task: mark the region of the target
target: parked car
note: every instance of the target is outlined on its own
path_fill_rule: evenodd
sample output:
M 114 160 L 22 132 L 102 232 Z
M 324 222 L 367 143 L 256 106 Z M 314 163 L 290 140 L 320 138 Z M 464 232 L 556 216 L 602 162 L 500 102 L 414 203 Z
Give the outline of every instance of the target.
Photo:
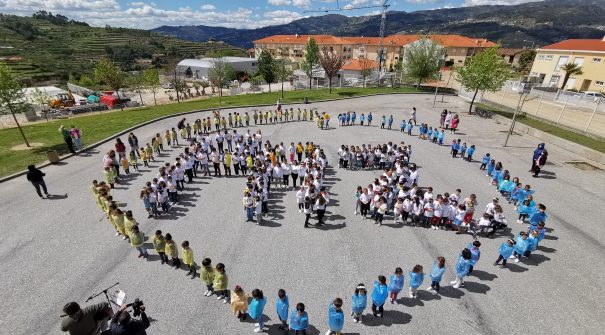
M 588 100 L 598 101 L 600 99 L 604 99 L 605 97 L 605 95 L 601 93 L 592 91 L 586 91 L 582 92 L 582 98 L 586 98 Z

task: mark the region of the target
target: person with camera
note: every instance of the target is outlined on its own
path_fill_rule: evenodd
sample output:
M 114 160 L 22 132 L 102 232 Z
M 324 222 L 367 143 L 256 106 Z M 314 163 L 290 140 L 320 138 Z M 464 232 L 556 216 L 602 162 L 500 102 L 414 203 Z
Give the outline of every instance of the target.
M 111 318 L 110 333 L 112 335 L 146 335 L 146 330 L 150 324 L 150 322 L 145 312 L 145 307 L 142 303 L 137 307 L 133 305 L 135 317 L 140 312 L 141 320 L 132 319 L 131 314 L 125 309 L 129 306 L 126 304 L 122 304 L 118 312 Z
M 70 335 L 96 335 L 100 333 L 103 324 L 105 324 L 105 328 L 107 328 L 107 322 L 114 312 L 112 310 L 107 302 L 100 303 L 81 309 L 79 305 L 75 302 L 70 302 L 64 306 L 63 311 L 65 314 L 66 318 L 62 320 L 61 329 L 64 332 L 69 332 Z

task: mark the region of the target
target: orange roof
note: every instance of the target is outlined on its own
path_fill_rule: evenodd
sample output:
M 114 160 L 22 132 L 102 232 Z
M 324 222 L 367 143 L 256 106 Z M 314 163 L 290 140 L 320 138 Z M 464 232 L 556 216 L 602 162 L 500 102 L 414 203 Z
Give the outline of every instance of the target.
M 315 39 L 318 44 L 349 44 L 351 43 L 342 38 L 330 35 L 273 35 L 254 41 L 254 43 L 259 44 L 279 43 L 286 44 L 306 44 L 311 37 Z
M 560 42 L 543 47 L 542 49 L 555 50 L 571 50 L 592 51 L 605 52 L 605 41 L 600 39 L 569 39 Z
M 354 44 L 379 45 L 381 40 L 377 37 L 356 37 L 352 36 L 342 37 L 338 37 L 330 35 L 273 35 L 254 41 L 254 43 L 259 44 L 277 43 L 286 44 L 306 44 L 310 37 L 314 38 L 318 44 Z M 426 36 L 445 47 L 491 47 L 497 44 L 482 38 L 470 38 L 459 35 L 398 35 L 385 36 L 384 41 L 385 46 L 393 45 L 402 46 L 418 40 Z
M 371 69 L 378 68 L 378 64 L 376 61 L 369 59 L 350 59 L 345 62 L 341 69 L 346 70 L 355 70 L 360 71 L 364 69 Z

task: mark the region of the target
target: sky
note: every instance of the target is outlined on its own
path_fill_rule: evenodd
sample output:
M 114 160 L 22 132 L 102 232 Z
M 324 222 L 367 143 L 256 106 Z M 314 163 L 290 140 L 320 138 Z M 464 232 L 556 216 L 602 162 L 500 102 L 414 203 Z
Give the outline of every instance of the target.
M 379 5 L 383 0 L 220 0 L 151 0 L 139 1 L 117 0 L 0 0 L 0 12 L 21 15 L 30 15 L 39 10 L 43 10 L 61 14 L 75 20 L 82 21 L 94 26 L 109 26 L 149 29 L 164 25 L 178 26 L 183 25 L 202 25 L 238 28 L 256 28 L 269 25 L 284 24 L 310 15 L 322 15 L 326 13 L 309 13 L 305 11 L 327 8 L 332 9 Z M 421 10 L 494 4 L 510 5 L 539 0 L 390 0 L 391 5 L 390 10 L 411 12 Z M 339 13 L 344 15 L 353 16 L 371 15 L 380 12 L 380 7 L 348 10 Z

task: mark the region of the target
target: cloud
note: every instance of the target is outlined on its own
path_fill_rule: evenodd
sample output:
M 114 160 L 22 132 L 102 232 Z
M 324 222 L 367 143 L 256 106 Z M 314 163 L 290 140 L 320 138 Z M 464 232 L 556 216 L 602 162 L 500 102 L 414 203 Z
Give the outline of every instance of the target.
M 214 5 L 210 4 L 204 4 L 199 7 L 203 10 L 212 11 L 216 9 L 216 7 Z
M 283 6 L 290 5 L 291 1 L 289 0 L 268 0 L 267 3 L 271 5 L 278 6 Z
M 544 0 L 467 0 L 464 2 L 464 6 L 471 7 L 469 6 L 491 5 L 514 5 L 531 2 L 541 2 Z
M 292 0 L 292 5 L 301 8 L 309 8 L 311 1 L 309 0 Z
M 368 4 L 369 0 L 352 0 L 350 3 L 351 5 L 356 7 L 359 6 L 363 6 Z
M 120 9 L 120 6 L 116 0 L 5 0 L 4 3 L 6 8 L 10 11 L 27 11 L 32 10 L 36 11 L 41 9 L 48 10 L 106 10 L 116 10 Z
M 300 18 L 301 16 L 299 13 L 286 10 L 275 10 L 277 11 L 272 11 L 264 13 L 263 15 L 264 17 L 273 18 L 282 18 L 289 17 Z
M 137 2 L 130 2 L 129 5 L 133 7 L 140 7 L 146 5 L 146 3 L 144 2 L 139 1 Z
M 426 4 L 438 2 L 440 0 L 405 0 L 409 3 L 416 4 Z

